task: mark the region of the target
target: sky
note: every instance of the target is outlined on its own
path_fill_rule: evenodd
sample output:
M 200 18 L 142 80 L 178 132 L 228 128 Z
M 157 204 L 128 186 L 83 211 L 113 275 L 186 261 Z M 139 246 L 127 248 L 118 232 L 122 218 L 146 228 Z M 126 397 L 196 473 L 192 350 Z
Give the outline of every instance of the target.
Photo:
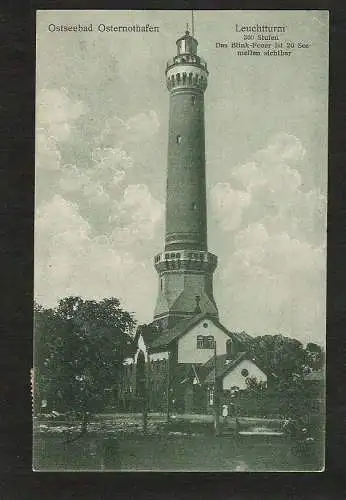
M 327 162 L 328 50 L 328 19 L 326 11 L 196 11 L 195 30 L 199 53 L 208 62 L 209 80 L 205 95 L 206 157 L 209 250 L 218 256 L 218 267 L 214 275 L 214 291 L 221 321 L 229 330 L 244 330 L 253 335 L 280 334 L 294 337 L 305 342 L 325 342 Z M 36 127 L 35 299 L 43 306 L 54 307 L 59 299 L 72 294 L 96 300 L 111 296 L 118 297 L 126 310 L 133 312 L 138 323 L 152 321 L 158 287 L 158 278 L 153 266 L 153 256 L 163 249 L 169 99 L 164 73 L 167 60 L 176 54 L 175 40 L 183 34 L 190 19 L 190 11 L 40 11 L 37 24 Z M 243 34 L 236 32 L 236 25 L 258 24 L 287 25 L 284 41 L 309 42 L 309 49 L 296 49 L 290 57 L 238 56 L 232 48 L 216 48 L 216 42 L 242 41 Z M 110 25 L 152 24 L 159 27 L 159 32 L 135 33 L 97 32 L 99 23 Z M 94 32 L 49 32 L 48 25 L 93 23 Z

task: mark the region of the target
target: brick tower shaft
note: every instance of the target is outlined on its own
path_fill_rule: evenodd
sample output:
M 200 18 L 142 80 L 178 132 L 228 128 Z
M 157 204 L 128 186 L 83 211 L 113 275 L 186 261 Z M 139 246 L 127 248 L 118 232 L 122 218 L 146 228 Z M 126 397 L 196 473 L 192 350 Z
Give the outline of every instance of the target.
M 212 278 L 217 262 L 217 257 L 207 251 L 207 225 L 205 157 L 204 92 L 207 87 L 208 72 L 206 62 L 197 55 L 197 41 L 186 31 L 185 35 L 177 40 L 177 55 L 167 63 L 166 74 L 166 81 L 170 96 L 166 205 L 165 251 L 155 256 L 155 267 L 159 275 L 159 285 L 158 298 L 153 319 L 162 322 L 164 327 L 170 327 L 181 319 L 192 316 L 199 312 L 207 312 L 217 317 L 218 312 L 213 296 L 213 287 Z

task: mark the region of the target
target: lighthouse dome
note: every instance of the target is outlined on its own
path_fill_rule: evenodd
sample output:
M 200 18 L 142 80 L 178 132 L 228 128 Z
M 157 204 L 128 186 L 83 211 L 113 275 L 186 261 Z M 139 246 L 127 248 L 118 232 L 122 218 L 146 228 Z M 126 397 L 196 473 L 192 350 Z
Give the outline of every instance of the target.
M 198 43 L 196 39 L 191 36 L 188 30 L 185 33 L 185 35 L 178 39 L 176 43 L 177 45 L 177 51 L 178 55 L 187 54 L 197 54 L 197 49 Z

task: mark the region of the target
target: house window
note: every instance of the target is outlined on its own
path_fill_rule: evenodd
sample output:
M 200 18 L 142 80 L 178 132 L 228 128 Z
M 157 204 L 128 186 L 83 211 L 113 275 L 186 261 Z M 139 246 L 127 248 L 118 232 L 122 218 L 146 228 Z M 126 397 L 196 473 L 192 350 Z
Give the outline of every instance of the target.
M 208 336 L 198 335 L 197 338 L 197 349 L 213 349 L 214 345 L 214 337 L 212 336 Z
M 248 370 L 244 368 L 244 369 L 241 370 L 241 374 L 243 377 L 247 377 L 249 374 Z
M 205 343 L 206 349 L 210 349 L 214 348 L 214 337 L 212 336 L 209 336 L 205 337 Z
M 197 338 L 197 349 L 203 349 L 204 347 L 204 341 L 205 337 L 201 335 L 198 335 Z
M 204 328 L 207 328 L 208 327 L 208 323 L 204 322 L 203 325 Z
M 176 142 L 177 144 L 181 144 L 182 140 L 182 139 L 181 135 L 177 135 L 176 138 Z

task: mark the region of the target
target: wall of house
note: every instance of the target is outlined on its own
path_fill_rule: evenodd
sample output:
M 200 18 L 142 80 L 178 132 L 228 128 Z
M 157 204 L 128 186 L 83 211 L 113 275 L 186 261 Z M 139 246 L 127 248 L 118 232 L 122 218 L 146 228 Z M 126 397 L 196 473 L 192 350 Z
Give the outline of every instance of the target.
M 226 333 L 214 324 L 211 320 L 207 319 L 202 321 L 196 325 L 181 338 L 178 340 L 178 363 L 204 363 L 213 356 L 214 350 L 213 348 L 209 349 L 197 349 L 197 335 L 210 336 L 214 336 L 216 343 L 217 355 L 226 354 L 226 343 L 229 337 Z
M 246 369 L 248 372 L 248 377 L 256 377 L 257 381 L 267 382 L 267 377 L 265 373 L 257 367 L 254 363 L 249 360 L 243 360 L 229 373 L 224 377 L 223 382 L 223 389 L 228 391 L 232 387 L 238 387 L 242 390 L 247 388 L 246 381 L 246 377 L 241 374 L 242 370 Z

